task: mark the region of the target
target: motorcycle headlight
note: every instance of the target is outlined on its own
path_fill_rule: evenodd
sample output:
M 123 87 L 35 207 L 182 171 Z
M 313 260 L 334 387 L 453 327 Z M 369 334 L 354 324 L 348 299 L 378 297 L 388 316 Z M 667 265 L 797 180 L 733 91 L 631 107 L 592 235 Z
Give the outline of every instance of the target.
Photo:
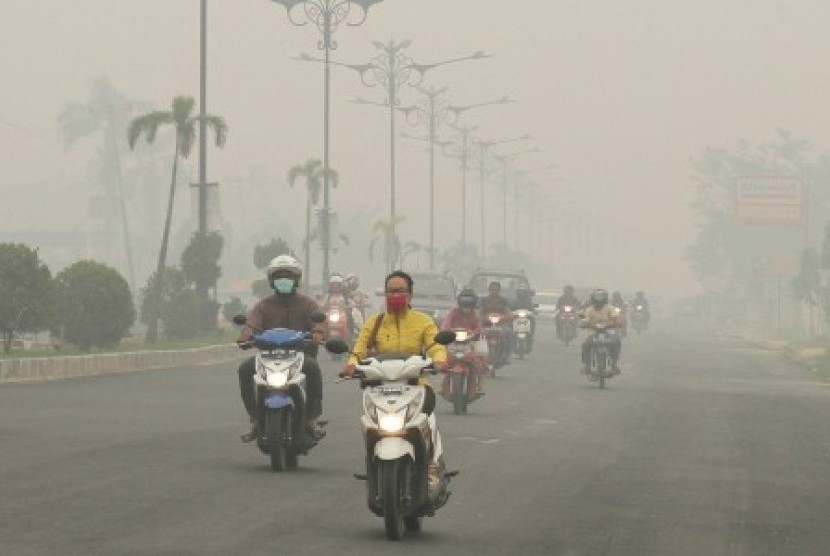
M 467 340 L 468 339 L 468 335 L 467 331 L 457 331 L 456 334 L 455 341 L 458 342 L 463 342 Z
M 639 305 L 636 307 L 636 311 L 637 310 L 639 311 L 643 309 L 643 306 Z
M 499 322 L 500 318 L 498 315 L 490 315 L 489 314 L 488 319 L 490 323 L 495 325 L 496 324 Z
M 269 386 L 275 388 L 279 388 L 283 387 L 287 384 L 288 378 L 287 373 L 283 372 L 270 372 L 267 377 L 267 382 Z
M 564 311 L 569 313 L 572 312 L 572 308 L 570 306 L 566 306 L 564 309 Z
M 339 312 L 333 312 L 329 314 L 329 321 L 333 323 L 338 323 L 341 317 L 341 316 Z
M 381 430 L 385 432 L 398 432 L 403 430 L 405 422 L 405 415 L 407 411 L 403 410 L 393 413 L 387 413 L 382 411 L 378 411 L 378 423 Z

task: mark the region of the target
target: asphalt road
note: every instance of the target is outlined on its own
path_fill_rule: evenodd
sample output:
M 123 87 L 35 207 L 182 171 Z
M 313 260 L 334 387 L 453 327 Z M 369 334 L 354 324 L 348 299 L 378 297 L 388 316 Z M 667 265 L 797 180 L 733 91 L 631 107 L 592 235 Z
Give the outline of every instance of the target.
M 234 368 L 210 367 L 148 372 L 33 384 L 0 386 L 0 555 L 80 554 L 235 555 L 412 554 L 701 555 L 825 555 L 830 553 L 830 389 L 775 353 L 693 327 L 651 330 L 624 343 L 623 374 L 602 392 L 577 374 L 578 347 L 554 344 L 551 330 L 542 326 L 537 350 L 527 361 L 515 362 L 487 384 L 487 397 L 472 405 L 468 416 L 453 416 L 441 401 L 439 416 L 449 468 L 461 468 L 450 503 L 424 524 L 424 531 L 392 546 L 385 539 L 382 522 L 365 508 L 364 484 L 351 478 L 362 467 L 362 445 L 358 429 L 359 391 L 353 383 L 332 384 L 337 367 L 327 362 L 326 415 L 332 420 L 326 440 L 301 461 L 299 472 L 273 474 L 263 454 L 237 440 L 245 425 Z

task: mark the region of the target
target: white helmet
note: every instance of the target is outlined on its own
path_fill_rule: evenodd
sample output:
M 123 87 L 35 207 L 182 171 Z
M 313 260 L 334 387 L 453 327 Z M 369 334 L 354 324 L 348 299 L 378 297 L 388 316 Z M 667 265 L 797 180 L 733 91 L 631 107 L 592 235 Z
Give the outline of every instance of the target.
M 298 260 L 292 256 L 288 255 L 280 255 L 269 262 L 267 269 L 267 276 L 269 280 L 271 279 L 273 274 L 278 271 L 283 270 L 291 272 L 295 277 L 298 284 L 302 277 L 302 268 Z

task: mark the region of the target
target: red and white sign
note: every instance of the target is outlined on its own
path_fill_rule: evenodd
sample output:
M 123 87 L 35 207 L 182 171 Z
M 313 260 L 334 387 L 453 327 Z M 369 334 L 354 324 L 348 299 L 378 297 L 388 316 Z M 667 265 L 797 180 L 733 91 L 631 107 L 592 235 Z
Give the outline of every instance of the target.
M 770 224 L 800 223 L 804 221 L 806 213 L 806 207 L 804 187 L 799 177 L 745 176 L 736 177 L 735 218 L 745 223 Z

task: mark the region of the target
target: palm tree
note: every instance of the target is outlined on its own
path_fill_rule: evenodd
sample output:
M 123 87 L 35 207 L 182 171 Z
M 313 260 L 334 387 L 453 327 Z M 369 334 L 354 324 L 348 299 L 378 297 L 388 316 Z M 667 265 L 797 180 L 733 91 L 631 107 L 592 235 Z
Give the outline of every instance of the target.
M 369 247 L 369 257 L 372 262 L 374 258 L 374 248 L 379 239 L 383 242 L 383 249 L 384 259 L 387 264 L 387 270 L 392 271 L 400 264 L 401 252 L 401 243 L 400 238 L 397 233 L 397 228 L 405 218 L 397 215 L 391 220 L 379 220 L 375 222 L 373 229 L 375 236 L 372 240 Z
M 339 180 L 339 176 L 336 170 L 330 168 L 326 169 L 319 159 L 309 159 L 304 164 L 294 166 L 289 169 L 287 178 L 290 187 L 293 187 L 298 177 L 305 178 L 307 194 L 306 217 L 306 228 L 305 239 L 303 243 L 305 252 L 304 271 L 307 280 L 309 276 L 311 232 L 311 207 L 319 202 L 320 194 L 327 173 L 332 187 L 337 187 Z
M 207 115 L 203 118 L 199 115 L 193 115 L 195 101 L 193 97 L 178 96 L 173 99 L 171 111 L 154 111 L 135 118 L 130 123 L 127 135 L 130 148 L 134 148 L 140 136 L 144 134 L 148 143 L 153 143 L 160 126 L 172 125 L 175 129 L 175 146 L 168 203 L 158 260 L 155 283 L 151 294 L 153 302 L 149 304 L 150 314 L 147 332 L 145 338 L 145 343 L 153 343 L 157 340 L 158 326 L 159 297 L 163 287 L 163 272 L 165 267 L 174 200 L 179 157 L 187 158 L 195 144 L 200 122 L 214 130 L 216 147 L 223 147 L 227 133 L 227 125 L 224 119 L 218 116 Z
M 101 182 L 105 189 L 106 198 L 112 199 L 112 195 L 118 199 L 128 278 L 131 290 L 136 292 L 131 236 L 126 207 L 121 155 L 127 146 L 123 143 L 128 120 L 139 111 L 148 109 L 145 104 L 130 101 L 120 93 L 111 85 L 106 77 L 101 77 L 93 82 L 92 92 L 87 103 L 69 103 L 58 117 L 59 126 L 64 139 L 64 146 L 68 149 L 80 140 L 101 132 L 104 146 L 101 150 Z M 106 217 L 107 235 L 111 237 L 114 211 L 107 211 Z

